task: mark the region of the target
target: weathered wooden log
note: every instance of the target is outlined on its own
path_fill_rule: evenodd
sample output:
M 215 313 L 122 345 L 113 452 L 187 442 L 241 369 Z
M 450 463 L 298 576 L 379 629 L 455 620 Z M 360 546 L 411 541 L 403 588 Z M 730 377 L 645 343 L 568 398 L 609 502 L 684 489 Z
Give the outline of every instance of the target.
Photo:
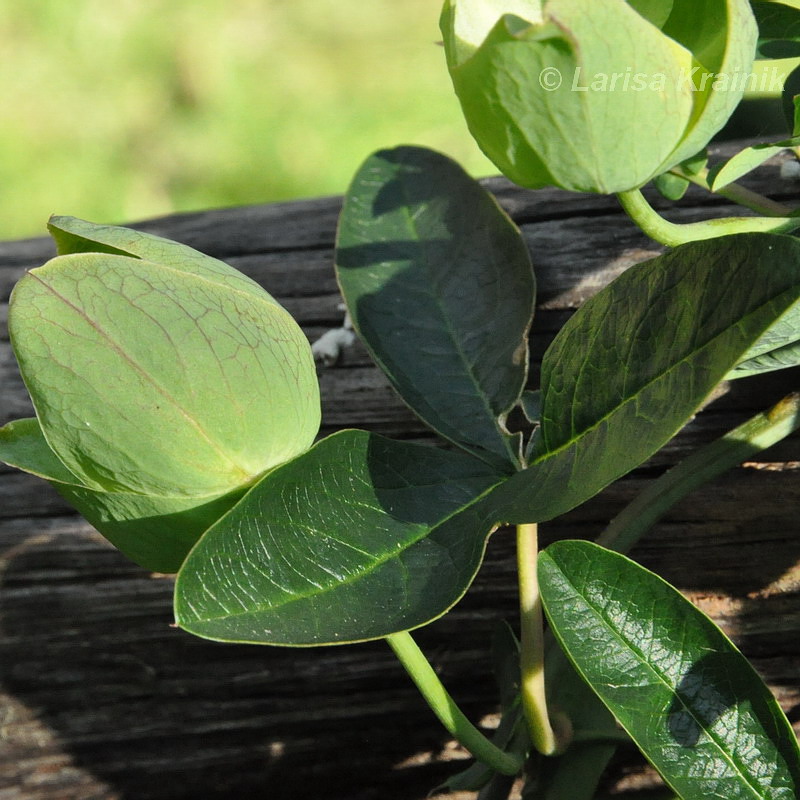
M 43 482 L 0 467 L 0 800 L 152 799 L 258 797 L 281 799 L 420 800 L 467 756 L 443 733 L 383 643 L 301 650 L 220 645 L 201 641 L 171 627 L 171 579 L 140 570 L 112 549 Z M 656 526 L 634 555 L 677 585 L 724 627 L 763 674 L 794 722 L 800 722 L 800 439 L 793 437 L 689 497 Z M 258 280 L 296 316 L 312 340 L 341 322 L 340 300 L 332 268 L 332 246 L 340 198 L 179 215 L 141 223 L 137 227 L 178 240 L 223 259 Z M 531 341 L 535 362 L 571 311 L 625 268 L 660 251 L 621 215 L 613 199 L 545 190 L 531 193 L 494 178 L 486 183 L 523 229 L 536 263 L 540 302 Z M 473 588 L 453 612 L 417 635 L 449 687 L 474 719 L 490 718 L 496 707 L 486 644 L 495 622 L 516 617 L 513 542 L 501 531 L 490 542 L 487 560 Z M 594 536 L 639 489 L 671 463 L 799 387 L 800 372 L 792 370 L 726 386 L 671 444 L 640 469 L 562 519 L 545 526 L 544 537 Z M 358 344 L 322 373 L 323 433 L 353 425 L 397 437 L 424 440 L 431 436 L 396 397 Z M 0 425 L 32 411 L 9 347 L 5 323 L 10 289 L 23 272 L 54 254 L 47 238 L 0 244 Z M 661 201 L 672 219 L 687 220 L 738 212 L 721 199 L 693 190 L 678 207 Z M 605 781 L 623 793 L 653 780 L 625 750 Z M 797 196 L 797 184 L 780 176 L 780 160 L 774 160 L 747 185 L 782 200 Z

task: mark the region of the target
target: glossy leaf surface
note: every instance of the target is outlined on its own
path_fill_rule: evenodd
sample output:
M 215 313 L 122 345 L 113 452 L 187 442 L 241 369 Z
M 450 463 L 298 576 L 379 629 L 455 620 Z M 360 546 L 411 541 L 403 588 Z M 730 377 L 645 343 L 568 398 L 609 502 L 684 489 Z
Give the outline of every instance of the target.
M 512 464 L 517 462 L 517 443 L 504 429 L 503 418 L 520 397 L 527 373 L 527 334 L 534 307 L 535 287 L 529 252 L 517 228 L 489 195 L 454 162 L 428 149 L 404 147 L 376 153 L 361 167 L 347 194 L 339 227 L 336 258 L 338 279 L 356 330 L 404 400 L 430 426 L 458 445 Z
M 586 542 L 563 541 L 550 546 L 540 555 L 539 570 L 544 606 L 554 632 L 583 678 L 589 683 L 673 789 L 683 797 L 710 800 L 794 800 L 800 790 L 800 753 L 793 731 L 774 698 L 747 661 L 714 624 L 665 581 L 626 558 Z
M 800 300 L 800 242 L 791 237 L 762 234 L 744 234 L 680 246 L 664 255 L 631 268 L 585 304 L 564 326 L 542 359 L 542 424 L 530 468 L 513 476 L 493 493 L 499 519 L 515 523 L 547 520 L 571 509 L 651 456 L 681 428 L 720 380 L 781 320 L 795 318 Z
M 226 641 L 296 645 L 314 645 L 376 638 L 425 624 L 444 613 L 463 595 L 478 569 L 492 524 L 477 499 L 500 479 L 485 463 L 468 455 L 394 441 L 360 431 L 342 431 L 318 443 L 312 450 L 266 475 L 233 510 L 208 531 L 188 557 L 177 579 L 175 612 L 178 624 L 195 635 Z

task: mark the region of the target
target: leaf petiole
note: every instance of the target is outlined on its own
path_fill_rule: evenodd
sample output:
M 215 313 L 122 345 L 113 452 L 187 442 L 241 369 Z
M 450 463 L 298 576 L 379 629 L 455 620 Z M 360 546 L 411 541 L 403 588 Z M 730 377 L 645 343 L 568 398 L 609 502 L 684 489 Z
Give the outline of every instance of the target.
M 387 635 L 386 640 L 437 717 L 447 730 L 477 759 L 504 775 L 516 775 L 522 767 L 523 759 L 502 750 L 495 745 L 469 721 L 443 686 L 434 669 L 408 631 Z
M 691 223 L 673 223 L 663 218 L 648 202 L 640 190 L 635 189 L 619 193 L 617 197 L 623 209 L 645 234 L 657 242 L 672 247 L 694 241 L 706 240 L 739 233 L 788 233 L 800 227 L 800 217 L 733 217 L 714 219 Z
M 678 166 L 668 171 L 674 175 L 684 179 L 711 193 L 721 196 L 765 216 L 780 217 L 790 217 L 795 213 L 791 208 L 744 187 L 734 182 L 716 190 L 712 189 L 708 181 L 709 169 L 704 168 L 695 173 Z
M 543 613 L 537 573 L 538 547 L 538 525 L 534 523 L 517 525 L 517 556 L 521 629 L 520 646 L 521 690 L 522 703 L 533 747 L 544 755 L 553 755 L 561 751 L 566 743 L 561 741 L 554 728 L 548 713 L 545 685 Z

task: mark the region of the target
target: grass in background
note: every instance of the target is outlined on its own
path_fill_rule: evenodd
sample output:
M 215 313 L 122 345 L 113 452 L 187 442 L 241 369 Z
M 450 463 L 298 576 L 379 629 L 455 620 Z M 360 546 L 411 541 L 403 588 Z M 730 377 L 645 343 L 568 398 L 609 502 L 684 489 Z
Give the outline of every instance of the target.
M 453 156 L 475 175 L 495 172 L 468 135 L 450 85 L 438 39 L 438 0 L 209 0 L 0 0 L 0 49 L 3 68 L 0 95 L 0 240 L 42 233 L 49 213 L 71 214 L 105 222 L 123 222 L 176 211 L 278 200 L 343 192 L 358 165 L 372 150 L 403 143 L 425 144 Z

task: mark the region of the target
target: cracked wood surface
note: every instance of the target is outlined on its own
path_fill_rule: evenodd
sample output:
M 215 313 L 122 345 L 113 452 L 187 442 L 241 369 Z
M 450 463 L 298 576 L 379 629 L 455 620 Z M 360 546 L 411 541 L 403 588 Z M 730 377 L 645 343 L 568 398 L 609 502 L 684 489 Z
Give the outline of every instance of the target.
M 420 800 L 466 758 L 440 728 L 382 642 L 317 650 L 230 646 L 201 641 L 171 627 L 171 579 L 139 570 L 111 548 L 43 482 L 0 466 L 0 800 L 81 800 L 264 797 L 273 800 Z M 722 625 L 765 677 L 795 724 L 800 718 L 800 440 L 796 435 L 689 497 L 658 524 L 633 555 L 677 585 Z M 332 246 L 340 198 L 183 214 L 136 225 L 224 259 L 261 283 L 296 317 L 312 341 L 343 321 L 332 265 Z M 517 189 L 499 178 L 486 182 L 523 229 L 537 268 L 540 301 L 531 339 L 534 363 L 574 308 L 627 267 L 661 251 L 624 218 L 613 198 Z M 491 539 L 486 563 L 468 596 L 449 614 L 417 635 L 453 694 L 473 718 L 491 723 L 495 708 L 487 641 L 497 620 L 516 618 L 513 539 L 501 531 Z M 593 536 L 647 481 L 702 442 L 708 441 L 800 386 L 800 370 L 741 381 L 723 389 L 674 441 L 638 471 L 543 530 L 543 538 Z M 332 367 L 322 371 L 323 435 L 346 426 L 419 441 L 429 437 L 356 344 Z M 48 239 L 0 243 L 0 423 L 33 413 L 10 351 L 5 325 L 10 289 L 26 269 L 41 264 L 54 253 Z M 669 217 L 682 222 L 737 212 L 726 200 L 693 191 L 680 204 L 660 203 Z M 654 784 L 630 751 L 622 751 L 605 783 L 623 793 Z M 797 197 L 799 184 L 780 178 L 780 159 L 771 161 L 747 186 L 788 202 Z

